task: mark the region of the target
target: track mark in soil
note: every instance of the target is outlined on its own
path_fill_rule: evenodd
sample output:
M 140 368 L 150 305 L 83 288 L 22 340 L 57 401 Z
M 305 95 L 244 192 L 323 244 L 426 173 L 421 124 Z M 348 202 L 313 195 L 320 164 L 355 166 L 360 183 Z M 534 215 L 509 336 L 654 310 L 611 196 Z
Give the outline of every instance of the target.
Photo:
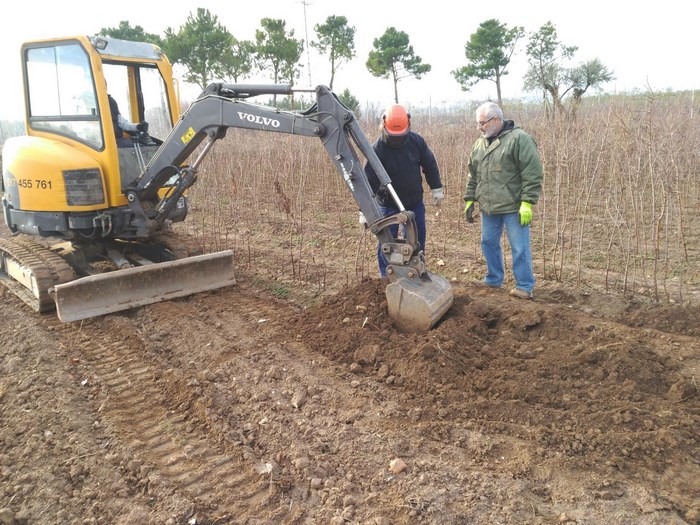
M 109 316 L 82 326 L 78 323 L 62 324 L 53 319 L 45 319 L 56 334 L 70 346 L 72 351 L 81 353 L 92 376 L 89 380 L 99 392 L 100 405 L 98 410 L 107 428 L 143 467 L 137 477 L 152 478 L 155 471 L 159 476 L 159 482 L 204 505 L 216 507 L 218 500 L 214 495 L 220 492 L 222 487 L 233 489 L 251 485 L 250 472 L 242 470 L 240 462 L 207 436 L 207 431 L 191 411 L 181 411 L 176 405 L 177 399 L 169 396 L 157 363 L 151 360 L 140 337 L 133 333 L 134 322 L 119 316 Z M 239 499 L 257 500 L 264 488 L 256 487 L 252 489 L 236 491 Z M 125 335 L 120 340 L 104 341 L 105 333 L 114 334 L 121 331 Z M 147 478 L 136 481 L 147 484 Z M 255 501 L 249 501 L 249 505 L 255 506 Z

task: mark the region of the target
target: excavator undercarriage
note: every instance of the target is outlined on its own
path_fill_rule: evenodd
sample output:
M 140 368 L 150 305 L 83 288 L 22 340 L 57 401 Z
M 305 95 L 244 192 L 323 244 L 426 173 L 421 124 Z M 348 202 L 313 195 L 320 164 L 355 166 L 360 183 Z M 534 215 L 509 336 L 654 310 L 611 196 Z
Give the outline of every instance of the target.
M 38 240 L 23 235 L 0 240 L 0 281 L 35 311 L 41 313 L 55 309 L 59 318 L 65 322 L 74 321 L 236 284 L 233 269 L 233 252 L 229 250 L 203 255 L 191 243 L 181 242 L 175 234 L 169 232 L 148 242 L 126 242 L 107 240 L 99 243 L 93 242 L 75 243 L 58 238 L 45 238 Z

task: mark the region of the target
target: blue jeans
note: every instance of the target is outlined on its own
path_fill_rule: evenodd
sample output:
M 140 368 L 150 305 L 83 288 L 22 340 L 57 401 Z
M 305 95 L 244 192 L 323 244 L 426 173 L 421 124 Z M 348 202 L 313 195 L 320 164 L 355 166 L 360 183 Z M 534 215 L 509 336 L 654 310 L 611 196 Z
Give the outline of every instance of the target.
M 417 226 L 418 239 L 421 249 L 425 253 L 426 232 L 425 211 L 424 203 L 420 201 L 417 205 L 411 208 L 406 208 L 407 210 L 412 211 L 415 215 L 416 226 Z M 379 271 L 381 278 L 386 277 L 386 270 L 388 263 L 381 251 L 381 243 L 378 243 L 377 252 Z M 399 209 L 379 206 L 384 217 L 399 213 Z M 398 225 L 393 225 L 388 228 L 395 239 L 398 237 Z M 403 228 L 403 234 L 405 238 L 405 228 Z
M 507 237 L 511 248 L 513 272 L 517 288 L 532 293 L 535 283 L 535 278 L 532 267 L 532 258 L 530 244 L 530 226 L 521 226 L 518 212 L 502 215 L 491 215 L 481 214 L 482 223 L 481 246 L 483 255 L 486 261 L 487 273 L 484 281 L 488 286 L 501 287 L 504 281 L 504 264 L 501 243 L 502 233 L 505 225 Z

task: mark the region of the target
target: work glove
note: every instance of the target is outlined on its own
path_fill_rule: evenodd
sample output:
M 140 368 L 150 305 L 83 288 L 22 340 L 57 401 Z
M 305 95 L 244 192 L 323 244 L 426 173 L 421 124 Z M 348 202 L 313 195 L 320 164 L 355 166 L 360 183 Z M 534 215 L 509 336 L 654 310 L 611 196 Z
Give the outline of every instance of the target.
M 432 201 L 434 205 L 439 206 L 444 198 L 444 191 L 442 187 L 434 189 L 431 190 L 432 197 Z
M 522 201 L 520 206 L 519 213 L 521 226 L 526 226 L 530 224 L 532 220 L 532 205 L 528 202 Z
M 362 211 L 359 211 L 359 223 L 362 225 L 366 227 L 367 225 L 367 220 Z
M 148 126 L 149 128 L 148 122 L 142 121 L 136 125 L 136 130 L 139 132 L 143 133 L 147 133 L 148 131 Z
M 474 219 L 473 215 L 474 211 L 474 201 L 466 201 L 466 204 L 464 210 L 465 218 L 468 223 L 474 223 Z

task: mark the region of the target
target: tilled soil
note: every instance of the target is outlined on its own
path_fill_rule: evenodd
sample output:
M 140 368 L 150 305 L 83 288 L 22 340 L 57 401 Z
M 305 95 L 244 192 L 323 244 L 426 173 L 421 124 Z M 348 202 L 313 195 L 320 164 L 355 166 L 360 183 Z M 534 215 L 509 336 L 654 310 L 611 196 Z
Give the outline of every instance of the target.
M 427 524 L 700 524 L 700 399 L 697 383 L 700 354 L 700 310 L 697 306 L 645 305 L 621 297 L 544 283 L 534 301 L 516 300 L 503 291 L 454 282 L 455 302 L 445 318 L 427 334 L 407 334 L 394 329 L 387 315 L 382 281 L 368 278 L 306 309 L 257 285 L 255 277 L 242 271 L 233 287 L 75 323 L 62 323 L 53 315 L 36 315 L 10 293 L 0 292 L 3 335 L 0 347 L 0 523 L 5 524 Z

